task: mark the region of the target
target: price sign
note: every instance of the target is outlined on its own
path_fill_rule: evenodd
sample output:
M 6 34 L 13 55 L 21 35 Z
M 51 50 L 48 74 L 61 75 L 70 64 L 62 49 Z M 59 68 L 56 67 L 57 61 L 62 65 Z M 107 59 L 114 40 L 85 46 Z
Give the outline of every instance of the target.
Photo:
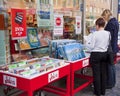
M 17 86 L 17 79 L 14 77 L 9 76 L 7 75 L 3 75 L 3 83 L 7 85 L 9 85 L 15 87 Z
M 89 65 L 89 59 L 85 59 L 87 60 L 83 60 L 82 65 L 84 67 L 85 67 Z
M 51 82 L 59 78 L 59 70 L 53 72 L 49 74 L 48 75 L 48 82 Z

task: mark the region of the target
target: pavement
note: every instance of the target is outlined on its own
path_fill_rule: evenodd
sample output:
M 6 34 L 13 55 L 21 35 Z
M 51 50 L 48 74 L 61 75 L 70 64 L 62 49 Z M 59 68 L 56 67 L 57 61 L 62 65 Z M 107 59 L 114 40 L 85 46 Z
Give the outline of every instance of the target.
M 120 63 L 119 63 L 115 65 L 116 67 L 116 83 L 115 87 L 114 87 L 111 89 L 107 89 L 106 92 L 105 96 L 120 96 Z M 92 90 L 91 86 L 90 86 L 86 88 L 80 92 L 79 92 L 74 96 L 93 96 L 93 88 Z

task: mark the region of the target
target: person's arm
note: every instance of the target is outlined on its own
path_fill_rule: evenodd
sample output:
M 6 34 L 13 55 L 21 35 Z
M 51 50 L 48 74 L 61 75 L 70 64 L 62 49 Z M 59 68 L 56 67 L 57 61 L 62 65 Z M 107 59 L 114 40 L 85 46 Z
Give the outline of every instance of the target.
M 86 44 L 86 48 L 87 47 L 91 50 L 93 50 L 95 46 L 95 37 L 93 33 L 89 35 L 88 38 L 90 39 L 87 40 L 85 46 Z
M 114 24 L 109 22 L 106 26 L 105 29 L 105 30 L 110 32 L 111 36 L 111 41 L 113 41 L 114 33 Z M 112 42 L 111 43 L 112 45 Z

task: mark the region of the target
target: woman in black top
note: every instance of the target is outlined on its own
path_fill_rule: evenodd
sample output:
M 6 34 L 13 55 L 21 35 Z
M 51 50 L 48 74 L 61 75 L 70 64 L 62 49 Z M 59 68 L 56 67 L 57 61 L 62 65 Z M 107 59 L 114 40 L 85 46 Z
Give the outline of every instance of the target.
M 116 54 L 118 51 L 118 45 L 117 41 L 118 43 L 118 38 L 119 24 L 116 18 L 112 17 L 112 14 L 110 10 L 108 9 L 107 9 L 103 11 L 102 16 L 106 21 L 107 23 L 105 29 L 106 30 L 110 32 L 111 36 L 111 44 L 113 52 L 114 57 L 115 59 Z M 107 64 L 107 70 L 108 70 L 107 74 L 108 72 L 107 77 L 108 75 L 107 79 L 106 88 L 111 88 L 115 86 L 116 81 L 116 77 L 114 76 L 116 76 L 115 69 L 115 65 L 109 64 Z

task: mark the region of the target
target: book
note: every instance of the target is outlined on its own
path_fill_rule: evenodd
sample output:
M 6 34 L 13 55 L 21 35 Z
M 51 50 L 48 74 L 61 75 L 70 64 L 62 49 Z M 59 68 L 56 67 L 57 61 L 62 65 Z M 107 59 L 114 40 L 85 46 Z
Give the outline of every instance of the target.
M 37 29 L 35 28 L 30 27 L 32 28 L 27 28 L 27 39 L 29 43 L 31 48 L 36 48 L 40 47 L 40 43 L 38 39 L 38 36 Z
M 19 40 L 18 41 L 20 50 L 32 49 L 31 48 L 31 47 L 27 39 L 21 39 Z
M 78 43 L 71 43 L 73 44 L 68 44 L 63 46 L 63 49 L 65 54 L 65 58 L 69 61 L 74 61 L 85 57 L 85 54 L 84 53 L 82 44 Z

